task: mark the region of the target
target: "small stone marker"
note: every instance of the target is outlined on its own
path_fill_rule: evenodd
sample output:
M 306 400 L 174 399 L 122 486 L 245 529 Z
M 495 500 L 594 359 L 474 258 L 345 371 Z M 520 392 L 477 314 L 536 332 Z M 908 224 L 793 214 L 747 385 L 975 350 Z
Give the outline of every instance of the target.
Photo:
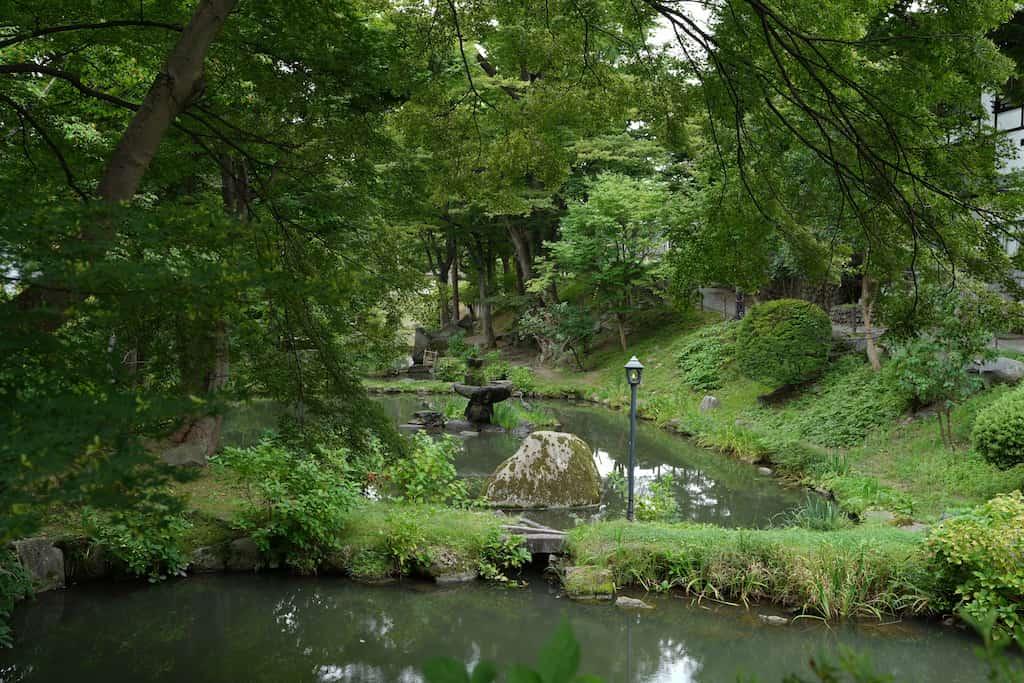
M 720 402 L 716 397 L 709 395 L 705 395 L 701 401 L 699 408 L 699 413 L 706 413 L 716 409 L 720 406 Z

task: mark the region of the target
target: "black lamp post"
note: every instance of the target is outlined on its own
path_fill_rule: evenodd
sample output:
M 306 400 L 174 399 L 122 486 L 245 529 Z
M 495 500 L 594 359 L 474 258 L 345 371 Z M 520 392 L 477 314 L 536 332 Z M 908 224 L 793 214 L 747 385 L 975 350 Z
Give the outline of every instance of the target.
M 641 381 L 644 367 L 634 355 L 625 366 L 627 381 L 631 389 L 630 428 L 628 472 L 628 491 L 627 518 L 630 522 L 634 520 L 634 480 L 635 458 L 636 424 L 637 394 L 637 388 Z

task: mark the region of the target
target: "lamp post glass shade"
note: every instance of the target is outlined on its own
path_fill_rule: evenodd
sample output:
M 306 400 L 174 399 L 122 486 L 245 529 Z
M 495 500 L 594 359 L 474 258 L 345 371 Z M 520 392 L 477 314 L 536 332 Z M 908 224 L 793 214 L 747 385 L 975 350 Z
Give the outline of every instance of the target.
M 642 375 L 644 367 L 637 358 L 636 356 L 633 356 L 625 366 L 627 381 L 630 385 L 638 385 L 641 383 Z

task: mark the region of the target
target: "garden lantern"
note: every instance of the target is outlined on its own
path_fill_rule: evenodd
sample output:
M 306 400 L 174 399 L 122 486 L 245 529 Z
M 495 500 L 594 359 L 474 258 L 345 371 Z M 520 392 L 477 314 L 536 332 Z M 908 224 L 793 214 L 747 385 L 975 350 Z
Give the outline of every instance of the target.
M 628 489 L 627 518 L 630 522 L 634 520 L 634 480 L 635 458 L 636 424 L 637 396 L 637 388 L 641 382 L 644 367 L 634 355 L 625 366 L 626 378 L 631 390 L 630 425 L 628 472 Z

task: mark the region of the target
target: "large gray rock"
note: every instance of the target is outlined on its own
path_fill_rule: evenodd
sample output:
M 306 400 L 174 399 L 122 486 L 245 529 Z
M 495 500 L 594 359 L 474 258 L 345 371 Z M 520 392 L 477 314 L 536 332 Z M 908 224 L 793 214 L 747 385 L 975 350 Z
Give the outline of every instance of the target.
M 216 546 L 208 546 L 195 549 L 192 553 L 190 559 L 190 570 L 195 573 L 208 573 L 224 571 L 227 565 L 227 547 L 223 545 Z
M 494 404 L 507 400 L 512 395 L 512 385 L 508 382 L 497 382 L 484 386 L 475 386 L 464 384 L 453 384 L 454 392 L 470 400 L 463 414 L 469 422 L 479 424 L 491 424 Z
M 33 579 L 35 591 L 42 592 L 65 587 L 65 579 L 64 556 L 62 551 L 54 545 L 50 539 L 40 537 L 14 541 L 13 546 L 20 563 Z
M 594 461 L 591 448 L 580 438 L 572 434 L 549 431 L 537 431 L 528 436 L 514 455 L 499 465 L 488 481 L 484 492 L 489 502 L 497 507 L 518 508 L 567 508 L 599 505 L 601 495 L 600 476 Z
M 231 571 L 255 571 L 264 565 L 262 553 L 253 539 L 245 537 L 232 541 L 229 546 L 226 563 L 226 568 Z
M 1001 383 L 1015 385 L 1019 383 L 1024 377 L 1024 363 L 1007 357 L 999 357 L 974 368 L 984 377 L 995 383 Z

